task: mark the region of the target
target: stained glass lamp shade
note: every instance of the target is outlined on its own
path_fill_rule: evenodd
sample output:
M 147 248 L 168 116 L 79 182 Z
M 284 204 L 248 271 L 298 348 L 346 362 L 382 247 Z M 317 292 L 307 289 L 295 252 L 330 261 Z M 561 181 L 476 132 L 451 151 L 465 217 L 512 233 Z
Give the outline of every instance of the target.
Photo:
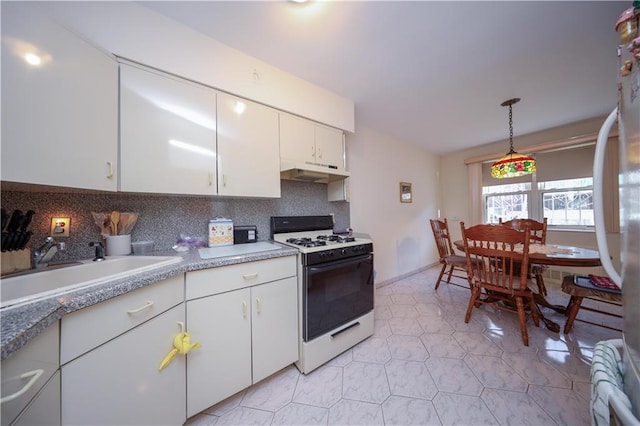
M 535 159 L 529 156 L 516 153 L 513 147 L 513 133 L 512 110 L 512 105 L 516 103 L 521 99 L 515 98 L 504 102 L 500 105 L 509 107 L 509 124 L 510 134 L 509 138 L 510 144 L 510 150 L 505 156 L 494 162 L 491 168 L 491 174 L 493 178 L 499 178 L 497 179 L 516 177 L 534 173 L 536 170 L 536 163 Z

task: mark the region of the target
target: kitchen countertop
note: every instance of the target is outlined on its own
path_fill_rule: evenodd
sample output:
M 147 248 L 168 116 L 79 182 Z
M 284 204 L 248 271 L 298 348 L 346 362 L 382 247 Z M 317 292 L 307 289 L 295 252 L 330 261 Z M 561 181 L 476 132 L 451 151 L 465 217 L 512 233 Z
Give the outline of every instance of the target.
M 281 249 L 253 252 L 201 260 L 197 250 L 181 253 L 173 251 L 154 252 L 153 255 L 164 256 L 178 256 L 183 258 L 181 262 L 147 272 L 138 273 L 125 278 L 116 279 L 86 288 L 81 288 L 60 296 L 53 295 L 47 298 L 18 306 L 9 306 L 0 310 L 0 343 L 1 349 L 0 360 L 5 360 L 22 347 L 29 341 L 65 315 L 162 280 L 187 272 L 279 257 L 294 255 L 298 253 L 297 249 L 280 244 Z M 244 246 L 242 251 L 247 251 Z

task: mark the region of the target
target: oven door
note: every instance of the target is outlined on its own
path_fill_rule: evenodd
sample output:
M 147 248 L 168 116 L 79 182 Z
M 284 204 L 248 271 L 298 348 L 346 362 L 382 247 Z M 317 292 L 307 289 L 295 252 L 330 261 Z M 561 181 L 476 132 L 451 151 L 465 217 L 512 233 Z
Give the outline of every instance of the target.
M 303 288 L 303 340 L 307 342 L 373 310 L 374 302 L 373 261 L 373 254 L 368 254 L 347 259 L 323 263 L 304 267 Z

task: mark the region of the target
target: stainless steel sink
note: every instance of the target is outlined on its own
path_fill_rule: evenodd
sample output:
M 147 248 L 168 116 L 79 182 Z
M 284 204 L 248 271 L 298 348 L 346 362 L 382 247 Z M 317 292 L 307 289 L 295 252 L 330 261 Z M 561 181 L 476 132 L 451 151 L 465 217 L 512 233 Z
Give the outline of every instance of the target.
M 82 261 L 74 265 L 63 265 L 59 268 L 49 267 L 30 273 L 7 277 L 0 280 L 0 308 L 42 299 L 53 295 L 64 294 L 76 289 L 94 286 L 108 281 L 125 277 L 142 272 L 147 272 L 180 262 L 183 258 L 174 256 L 111 256 L 100 262 L 95 262 L 91 260 Z

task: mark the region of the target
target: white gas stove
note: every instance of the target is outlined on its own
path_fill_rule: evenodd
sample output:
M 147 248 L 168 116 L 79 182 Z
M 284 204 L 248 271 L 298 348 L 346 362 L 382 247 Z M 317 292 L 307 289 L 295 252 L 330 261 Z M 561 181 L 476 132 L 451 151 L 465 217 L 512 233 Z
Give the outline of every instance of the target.
M 295 216 L 293 217 L 271 217 L 271 237 L 276 242 L 298 248 L 299 252 L 298 272 L 300 319 L 300 356 L 296 366 L 306 374 L 373 334 L 374 325 L 373 312 L 374 305 L 373 254 L 373 245 L 371 240 L 347 234 L 333 234 L 333 216 Z

